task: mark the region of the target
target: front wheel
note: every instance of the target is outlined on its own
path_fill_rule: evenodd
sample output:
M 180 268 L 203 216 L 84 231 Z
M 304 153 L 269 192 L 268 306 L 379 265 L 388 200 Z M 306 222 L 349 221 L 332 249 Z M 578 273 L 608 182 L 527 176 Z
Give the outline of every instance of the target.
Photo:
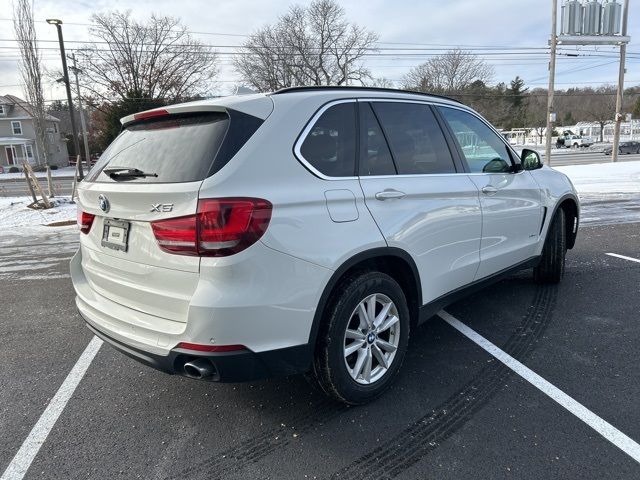
M 566 219 L 564 210 L 561 207 L 556 213 L 549 228 L 541 256 L 540 263 L 533 269 L 534 280 L 538 283 L 559 283 L 564 274 L 566 253 Z
M 346 279 L 337 288 L 320 331 L 314 362 L 314 374 L 324 392 L 342 402 L 355 405 L 367 403 L 382 394 L 396 378 L 407 348 L 410 324 L 407 300 L 400 286 L 392 277 L 380 272 L 367 272 Z

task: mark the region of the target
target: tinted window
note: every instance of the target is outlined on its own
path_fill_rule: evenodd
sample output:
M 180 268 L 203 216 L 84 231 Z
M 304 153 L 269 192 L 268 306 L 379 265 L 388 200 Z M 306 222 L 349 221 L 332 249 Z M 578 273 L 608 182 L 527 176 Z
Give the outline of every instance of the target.
M 215 173 L 225 166 L 246 143 L 262 124 L 265 120 L 234 110 L 229 110 L 230 118 L 230 123 L 228 131 L 217 153 L 212 167 L 209 173 L 210 176 Z
M 360 114 L 361 134 L 360 162 L 359 165 L 360 175 L 394 175 L 396 172 L 387 142 L 384 136 L 380 126 L 369 104 L 361 104 Z
M 124 130 L 109 146 L 86 178 L 86 181 L 114 182 L 103 170 L 107 166 L 111 168 L 118 167 L 135 168 L 147 173 L 154 173 L 158 176 L 138 177 L 125 180 L 128 182 L 165 183 L 199 181 L 207 177 L 212 165 L 216 154 L 224 138 L 229 125 L 229 116 L 225 113 L 209 113 L 185 116 L 175 115 L 131 125 Z
M 454 163 L 443 134 L 430 108 L 425 105 L 406 103 L 395 103 L 373 102 L 373 107 L 376 114 L 381 123 L 389 143 L 398 174 L 426 174 L 449 173 L 455 172 Z
M 504 173 L 512 171 L 511 157 L 505 144 L 496 133 L 483 122 L 475 116 L 463 111 L 444 107 L 440 107 L 441 112 L 454 134 L 460 146 L 471 172 L 498 173 Z
M 300 150 L 304 159 L 322 174 L 333 177 L 355 176 L 355 151 L 356 139 L 355 102 L 336 104 L 326 110 L 314 124 L 302 144 Z

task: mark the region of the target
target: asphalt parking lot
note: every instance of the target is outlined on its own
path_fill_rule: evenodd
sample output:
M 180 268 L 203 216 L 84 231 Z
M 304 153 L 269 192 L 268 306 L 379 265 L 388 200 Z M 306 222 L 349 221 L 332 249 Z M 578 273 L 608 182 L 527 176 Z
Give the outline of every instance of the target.
M 154 479 L 341 478 L 350 479 L 581 478 L 640 479 L 640 463 L 634 458 L 440 318 L 436 317 L 412 333 L 411 346 L 398 383 L 383 397 L 369 406 L 350 408 L 329 401 L 299 376 L 250 384 L 214 384 L 167 376 L 136 363 L 103 344 L 66 404 L 59 406 L 59 417 L 29 465 L 24 479 L 137 478 Z M 575 249 L 568 254 L 566 277 L 559 286 L 536 286 L 526 270 L 449 307 L 446 311 L 635 442 L 640 442 L 640 317 L 640 263 L 606 253 L 640 259 L 640 223 L 583 227 Z M 76 246 L 76 234 L 69 228 L 34 237 L 0 236 L 0 288 L 3 293 L 0 315 L 0 432 L 0 473 L 10 467 L 26 439 L 92 338 L 75 309 L 67 264 Z

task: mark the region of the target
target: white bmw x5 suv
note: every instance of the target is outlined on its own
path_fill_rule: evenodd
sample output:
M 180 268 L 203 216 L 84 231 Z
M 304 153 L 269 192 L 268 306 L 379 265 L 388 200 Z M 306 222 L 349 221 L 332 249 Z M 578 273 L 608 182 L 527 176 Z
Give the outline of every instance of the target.
M 568 177 L 543 165 L 537 153 L 526 149 L 519 157 L 503 137 L 473 110 L 448 98 L 394 90 L 350 87 L 298 87 L 272 93 L 214 99 L 156 109 L 122 118 L 123 129 L 79 187 L 80 248 L 70 264 L 78 309 L 93 332 L 125 354 L 163 371 L 209 381 L 234 382 L 311 371 L 324 391 L 345 403 L 362 404 L 380 395 L 399 373 L 411 330 L 460 296 L 517 269 L 532 267 L 537 282 L 558 282 L 563 274 L 566 250 L 574 246 L 579 220 L 579 199 Z

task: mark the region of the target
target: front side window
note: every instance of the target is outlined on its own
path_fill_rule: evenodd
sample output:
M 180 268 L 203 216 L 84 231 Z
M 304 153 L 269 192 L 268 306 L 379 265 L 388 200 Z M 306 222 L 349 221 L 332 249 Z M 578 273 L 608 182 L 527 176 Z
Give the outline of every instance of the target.
M 12 121 L 11 123 L 12 127 L 12 131 L 14 135 L 22 135 L 22 131 L 21 122 L 17 121 Z
M 33 157 L 33 153 L 32 146 L 30 145 L 26 145 L 25 147 L 26 155 L 28 159 L 32 159 Z
M 372 106 L 381 124 L 390 145 L 392 155 L 398 174 L 433 174 L 452 173 L 456 172 L 452 156 L 443 133 L 433 113 L 428 105 L 398 102 L 373 102 Z
M 458 143 L 472 173 L 508 173 L 513 171 L 511 159 L 506 145 L 495 132 L 475 116 L 461 110 L 444 107 L 439 107 L 441 113 L 451 129 Z
M 300 148 L 300 154 L 311 166 L 324 175 L 331 177 L 355 176 L 356 129 L 355 102 L 335 104 L 330 107 L 320 116 L 306 136 Z
M 5 111 L 4 113 L 4 106 L 2 105 L 0 105 L 0 115 L 4 115 Z

